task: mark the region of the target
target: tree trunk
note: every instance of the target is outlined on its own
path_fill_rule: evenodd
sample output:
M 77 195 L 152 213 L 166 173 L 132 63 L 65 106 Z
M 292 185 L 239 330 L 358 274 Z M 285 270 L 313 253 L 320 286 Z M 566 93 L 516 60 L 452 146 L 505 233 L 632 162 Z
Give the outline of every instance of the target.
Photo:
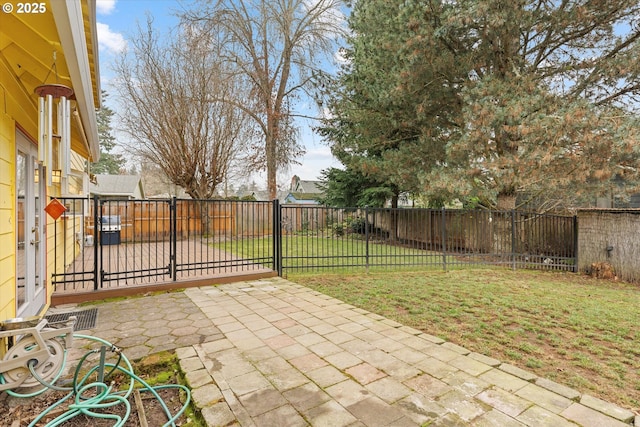
M 275 200 L 277 197 L 277 142 L 277 130 L 278 124 L 276 119 L 272 113 L 267 118 L 267 132 L 265 136 L 265 140 L 267 179 L 267 188 L 270 200 Z

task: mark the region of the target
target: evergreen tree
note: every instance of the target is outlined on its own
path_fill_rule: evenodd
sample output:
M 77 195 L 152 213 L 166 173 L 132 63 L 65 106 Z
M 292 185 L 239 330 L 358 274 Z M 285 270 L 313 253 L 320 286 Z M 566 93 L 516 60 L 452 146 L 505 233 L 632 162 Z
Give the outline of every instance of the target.
M 453 61 L 444 54 L 438 67 L 424 67 L 422 62 L 428 60 L 415 52 L 443 50 L 443 47 L 433 35 L 426 34 L 417 41 L 411 38 L 415 18 L 409 15 L 408 2 L 397 0 L 370 0 L 356 2 L 349 21 L 352 36 L 348 40 L 349 47 L 343 51 L 347 62 L 328 90 L 331 95 L 328 102 L 330 116 L 318 130 L 332 144 L 332 152 L 345 166 L 346 172 L 329 174 L 327 178 L 344 178 L 346 174 L 361 175 L 361 194 L 365 200 L 369 189 L 377 194 L 390 193 L 393 206 L 397 206 L 397 198 L 403 192 L 418 192 L 423 184 L 419 179 L 424 170 L 429 170 L 444 159 L 444 147 L 453 134 L 450 124 L 459 113 L 460 103 L 454 88 L 458 79 Z M 358 205 L 369 204 L 361 200 Z
M 100 150 L 100 157 L 99 161 L 91 164 L 91 172 L 97 174 L 120 174 L 125 164 L 126 160 L 121 154 L 113 153 L 112 152 L 116 145 L 115 139 L 112 133 L 111 121 L 114 113 L 104 102 L 109 95 L 103 90 L 102 95 L 103 102 L 102 107 L 96 112 Z
M 516 195 L 538 197 L 563 195 L 566 202 L 585 193 L 596 195 L 611 187 L 611 179 L 623 180 L 630 192 L 638 182 L 640 151 L 637 114 L 640 91 L 640 28 L 635 24 L 640 13 L 640 5 L 637 1 L 617 0 L 611 2 L 524 0 L 400 1 L 362 0 L 356 3 L 351 20 L 352 35 L 347 52 L 348 63 L 338 80 L 338 94 L 331 106 L 332 117 L 322 129 L 336 153 L 344 152 L 349 163 L 354 159 L 362 171 L 409 189 L 419 190 L 441 200 L 472 198 L 506 210 L 516 207 Z

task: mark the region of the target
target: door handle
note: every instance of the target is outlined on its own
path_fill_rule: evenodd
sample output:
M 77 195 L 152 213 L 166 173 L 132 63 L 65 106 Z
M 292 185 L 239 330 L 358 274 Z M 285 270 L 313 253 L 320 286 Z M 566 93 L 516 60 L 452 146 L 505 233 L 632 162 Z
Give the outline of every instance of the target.
M 33 245 L 38 244 L 41 242 L 38 240 L 30 240 L 30 245 L 35 246 Z

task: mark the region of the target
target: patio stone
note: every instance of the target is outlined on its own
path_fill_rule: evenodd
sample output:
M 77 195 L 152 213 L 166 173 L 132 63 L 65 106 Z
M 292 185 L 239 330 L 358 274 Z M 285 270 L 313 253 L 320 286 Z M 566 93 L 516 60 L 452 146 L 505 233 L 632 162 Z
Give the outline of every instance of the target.
M 290 363 L 302 372 L 308 372 L 327 365 L 327 362 L 313 353 L 312 353 L 295 358 L 289 360 Z
M 331 365 L 327 365 L 308 372 L 305 374 L 315 383 L 322 388 L 341 382 L 347 378 L 343 373 Z
M 269 386 L 269 382 L 258 371 L 255 371 L 231 378 L 227 378 L 227 382 L 235 394 L 239 396 L 265 388 Z
M 407 387 L 400 382 L 390 377 L 385 377 L 366 385 L 365 388 L 370 391 L 384 401 L 388 403 L 393 403 L 412 394 L 412 390 Z
M 404 382 L 406 386 L 427 397 L 435 399 L 437 397 L 445 394 L 453 389 L 451 386 L 429 375 L 422 375 Z
M 304 419 L 292 406 L 285 405 L 255 417 L 256 425 L 261 426 L 295 427 L 301 427 L 308 426 L 308 424 Z
M 573 403 L 570 407 L 563 411 L 560 415 L 584 427 L 629 427 L 630 423 L 625 423 L 581 404 Z
M 202 409 L 202 415 L 206 422 L 208 426 L 226 426 L 235 420 L 236 418 L 235 414 L 234 414 L 226 403 L 221 402 L 214 405 L 206 407 Z
M 534 374 L 509 364 L 503 363 L 497 368 L 503 371 L 516 376 L 526 381 L 530 382 L 536 380 L 538 377 Z
M 437 359 L 430 357 L 418 363 L 414 364 L 415 367 L 436 378 L 441 379 L 454 374 L 459 371 L 459 369 Z
M 188 288 L 184 291 L 98 304 L 98 321 L 91 333 L 120 347 L 131 361 L 164 349 L 175 349 L 196 405 L 200 407 L 207 426 L 241 427 L 288 426 L 372 427 L 376 426 L 505 427 L 541 426 L 630 427 L 640 421 L 632 412 L 528 372 L 361 309 L 280 278 Z M 86 340 L 78 339 L 68 353 L 70 364 L 86 353 Z
M 277 390 L 270 388 L 266 388 L 252 392 L 239 397 L 239 401 L 252 417 L 259 415 L 285 405 L 287 402 L 285 398 Z
M 379 425 L 383 426 L 388 425 L 395 425 L 398 420 L 404 417 L 404 413 L 398 408 L 390 405 L 377 397 L 370 397 L 355 403 L 347 407 L 346 409 L 365 425 Z
M 348 352 L 342 351 L 342 352 L 330 355 L 325 357 L 324 359 L 331 364 L 337 368 L 343 370 L 356 365 L 362 363 L 362 360 Z
M 417 393 L 412 393 L 412 394 L 403 399 L 396 404 L 402 410 L 404 414 L 412 420 L 418 425 L 431 425 L 432 422 L 450 412 L 433 400 Z
M 461 356 L 450 361 L 449 360 L 449 364 L 473 376 L 477 376 L 491 369 L 491 366 L 473 359 L 469 357 L 465 356 Z
M 200 369 L 195 371 L 185 372 L 185 375 L 187 382 L 191 388 L 196 388 L 204 386 L 204 385 L 212 383 L 212 379 L 208 372 L 204 369 Z
M 466 422 L 469 422 L 490 410 L 489 406 L 483 406 L 482 403 L 477 400 L 467 399 L 465 395 L 458 390 L 453 390 L 439 397 L 438 402 L 441 405 L 457 415 Z
M 577 425 L 556 414 L 538 406 L 532 406 L 517 417 L 518 420 L 528 426 L 545 427 L 574 427 Z
M 204 408 L 218 402 L 224 398 L 219 388 L 214 384 L 208 384 L 201 387 L 196 388 L 191 391 L 191 395 L 193 400 L 195 404 L 198 408 Z
M 359 401 L 370 397 L 372 393 L 364 387 L 351 379 L 348 379 L 344 381 L 325 388 L 325 392 L 343 406 L 347 407 Z
M 571 400 L 545 389 L 534 384 L 530 384 L 517 391 L 515 394 L 528 400 L 547 410 L 556 414 L 561 412 L 573 403 Z
M 356 422 L 357 418 L 346 409 L 334 401 L 328 401 L 305 412 L 306 418 L 313 420 L 314 427 L 344 427 L 349 426 Z
M 184 373 L 185 372 L 190 372 L 205 368 L 201 360 L 196 356 L 196 357 L 185 358 L 180 360 L 179 362 L 180 366 Z
M 283 395 L 298 411 L 303 412 L 320 405 L 332 399 L 330 396 L 313 383 L 306 383 L 304 384 L 284 392 Z
M 562 385 L 550 380 L 543 378 L 538 378 L 535 380 L 535 384 L 546 389 L 569 399 L 574 401 L 578 401 L 581 395 L 579 392 L 569 387 Z
M 493 369 L 486 372 L 479 376 L 479 378 L 486 382 L 497 386 L 509 392 L 514 392 L 524 387 L 529 383 L 522 379 L 501 370 Z
M 361 384 L 365 385 L 377 380 L 386 376 L 386 374 L 367 363 L 363 363 L 352 367 L 346 370 L 346 373 L 350 375 L 357 381 Z
M 525 424 L 501 412 L 494 409 L 473 420 L 474 427 L 524 427 L 528 426 L 545 427 L 554 427 L 554 425 L 545 425 L 534 422 L 530 424 Z M 558 427 L 569 427 L 561 424 L 557 424 Z M 576 427 L 574 424 L 572 427 Z
M 495 408 L 508 415 L 516 417 L 531 406 L 531 402 L 527 400 L 507 392 L 501 389 L 495 388 L 497 389 L 489 389 L 482 392 L 477 395 L 476 398 L 490 406 Z
M 596 410 L 611 417 L 615 418 L 626 423 L 633 421 L 635 414 L 629 410 L 625 409 L 589 395 L 584 394 L 580 400 L 580 404 Z
M 188 335 L 193 335 L 197 330 L 197 328 L 191 325 L 187 326 L 175 328 L 174 328 L 171 334 L 175 336 L 180 337 Z

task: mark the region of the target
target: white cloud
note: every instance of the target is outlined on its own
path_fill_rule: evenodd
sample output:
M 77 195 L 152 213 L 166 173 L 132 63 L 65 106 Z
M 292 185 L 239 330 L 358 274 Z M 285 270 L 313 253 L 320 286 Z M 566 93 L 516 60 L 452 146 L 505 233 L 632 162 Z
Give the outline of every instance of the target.
M 98 21 L 97 25 L 98 39 L 99 47 L 108 51 L 112 53 L 118 53 L 126 49 L 127 43 L 124 37 L 119 33 L 111 31 L 111 30 L 107 24 L 99 23 Z
M 96 0 L 96 8 L 97 14 L 109 15 L 115 8 L 116 0 Z

